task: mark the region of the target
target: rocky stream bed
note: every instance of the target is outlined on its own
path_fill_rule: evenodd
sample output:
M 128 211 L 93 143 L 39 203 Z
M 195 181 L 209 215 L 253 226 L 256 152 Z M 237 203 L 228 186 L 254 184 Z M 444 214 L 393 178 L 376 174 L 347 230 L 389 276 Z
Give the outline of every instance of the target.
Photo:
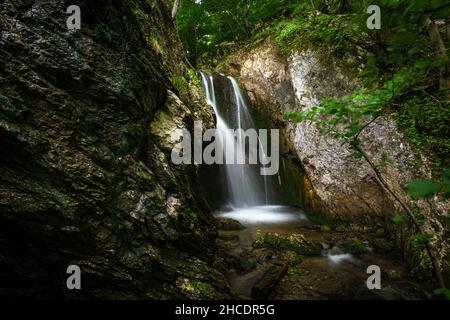
M 426 283 L 418 283 L 408 277 L 408 272 L 401 260 L 393 252 L 390 243 L 382 237 L 382 230 L 378 230 L 377 234 L 364 233 L 361 229 L 354 226 L 328 226 L 312 223 L 300 209 L 280 206 L 268 206 L 228 212 L 217 213 L 218 223 L 220 231 L 217 242 L 223 266 L 227 268 L 226 274 L 234 295 L 242 299 L 281 299 L 285 300 L 310 299 L 425 299 L 430 297 L 429 288 Z M 368 290 L 366 283 L 368 277 L 367 268 L 371 265 L 378 265 L 381 270 L 381 290 Z

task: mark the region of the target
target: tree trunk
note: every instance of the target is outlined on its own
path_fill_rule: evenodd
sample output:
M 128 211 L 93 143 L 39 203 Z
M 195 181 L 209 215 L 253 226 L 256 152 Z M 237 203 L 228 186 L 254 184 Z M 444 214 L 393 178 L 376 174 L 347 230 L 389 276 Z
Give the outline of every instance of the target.
M 448 61 L 448 57 L 444 43 L 441 36 L 438 28 L 434 21 L 428 18 L 427 18 L 425 22 L 425 26 L 426 26 L 429 34 L 431 43 L 435 50 L 436 54 L 438 58 L 447 60 L 446 65 L 442 67 L 440 74 L 440 90 L 447 90 L 447 96 L 450 97 L 450 64 Z
M 172 17 L 174 20 L 176 16 L 180 5 L 180 0 L 175 0 L 172 11 Z

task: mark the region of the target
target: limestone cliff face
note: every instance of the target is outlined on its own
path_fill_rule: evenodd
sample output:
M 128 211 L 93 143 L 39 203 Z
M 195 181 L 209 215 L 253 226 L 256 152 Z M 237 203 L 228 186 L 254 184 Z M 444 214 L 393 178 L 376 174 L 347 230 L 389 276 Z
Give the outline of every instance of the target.
M 305 173 L 304 191 L 305 195 L 305 206 L 308 211 L 347 222 L 364 224 L 368 229 L 381 228 L 388 231 L 385 236 L 399 237 L 396 228 L 391 222 L 392 216 L 402 212 L 398 202 L 384 188 L 366 159 L 356 158 L 352 149 L 338 141 L 320 134 L 316 126 L 305 122 L 297 124 L 284 120 L 282 115 L 289 110 L 307 110 L 317 104 L 326 96 L 342 96 L 358 87 L 356 79 L 341 70 L 331 58 L 325 59 L 313 51 L 293 52 L 286 57 L 280 51 L 275 43 L 269 38 L 231 55 L 219 67 L 222 71 L 231 73 L 239 78 L 240 82 L 246 89 L 254 105 L 272 121 L 272 126 L 280 128 L 285 134 L 288 147 L 297 157 Z M 378 118 L 365 128 L 360 136 L 362 149 L 367 153 L 371 162 L 380 166 L 390 189 L 394 190 L 402 201 L 412 207 L 417 206 L 425 216 L 424 229 L 434 235 L 432 243 L 443 268 L 449 270 L 448 266 L 450 247 L 445 234 L 444 220 L 450 209 L 450 204 L 436 198 L 429 201 L 413 201 L 405 191 L 404 186 L 415 177 L 431 177 L 426 158 L 422 155 L 422 166 L 416 166 L 415 156 L 390 114 Z M 407 257 L 411 265 L 416 265 L 420 259 L 416 253 L 408 253 Z M 384 154 L 389 158 L 389 162 L 383 162 Z
M 81 31 L 69 32 L 66 26 L 66 9 L 71 3 L 64 1 L 36 1 L 6 0 L 0 4 L 0 266 L 0 295 L 83 298 L 220 298 L 228 296 L 229 290 L 222 275 L 213 268 L 216 232 L 210 215 L 204 214 L 206 205 L 196 193 L 197 173 L 195 167 L 173 167 L 170 161 L 170 151 L 177 137 L 172 134 L 176 128 L 193 126 L 194 120 L 199 119 L 207 125 L 213 125 L 212 111 L 202 102 L 199 90 L 189 78 L 183 53 L 166 6 L 161 0 L 143 1 L 78 1 L 81 11 Z M 69 291 L 66 287 L 66 268 L 73 263 L 82 270 L 82 290 Z

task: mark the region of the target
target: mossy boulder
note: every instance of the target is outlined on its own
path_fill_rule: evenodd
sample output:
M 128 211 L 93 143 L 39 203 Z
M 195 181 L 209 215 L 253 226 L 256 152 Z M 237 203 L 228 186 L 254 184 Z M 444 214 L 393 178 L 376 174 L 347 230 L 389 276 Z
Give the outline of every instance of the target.
M 239 240 L 239 235 L 234 231 L 224 231 L 220 230 L 219 233 L 218 237 L 220 240 L 231 241 Z
M 205 281 L 200 280 L 196 279 L 180 278 L 176 282 L 177 286 L 181 289 L 185 296 L 191 299 L 201 299 L 204 297 L 209 297 L 212 299 L 220 299 L 221 297 L 217 293 L 216 289 L 210 284 Z
M 345 241 L 344 245 L 344 249 L 349 253 L 354 254 L 363 254 L 369 252 L 368 248 L 366 246 L 363 242 L 358 239 L 356 239 L 352 238 Z
M 320 243 L 306 239 L 303 235 L 299 234 L 284 235 L 280 235 L 276 233 L 266 233 L 264 235 L 262 245 L 270 246 L 275 247 L 281 250 L 292 251 L 298 254 L 303 255 L 321 255 L 321 247 Z M 257 242 L 257 245 L 261 245 L 261 242 Z
M 217 226 L 219 230 L 228 231 L 239 231 L 245 229 L 245 225 L 244 227 L 239 221 L 229 218 L 218 218 L 217 221 Z
M 282 260 L 283 260 L 287 263 L 289 267 L 293 267 L 301 263 L 302 263 L 302 259 L 300 255 L 293 251 L 287 251 L 282 253 Z

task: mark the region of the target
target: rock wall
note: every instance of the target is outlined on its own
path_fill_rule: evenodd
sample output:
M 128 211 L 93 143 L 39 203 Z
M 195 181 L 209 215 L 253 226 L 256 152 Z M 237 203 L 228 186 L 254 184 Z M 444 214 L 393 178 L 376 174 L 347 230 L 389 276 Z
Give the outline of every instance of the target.
M 168 10 L 162 0 L 140 1 L 78 1 L 81 11 L 81 30 L 68 32 L 66 25 L 68 1 L 39 1 L 5 0 L 0 3 L 0 233 L 0 296 L 16 296 L 80 298 L 223 298 L 229 296 L 229 289 L 222 274 L 212 267 L 214 262 L 216 230 L 205 203 L 197 191 L 197 167 L 174 167 L 170 162 L 170 150 L 178 137 L 174 134 L 176 128 L 193 126 L 194 120 L 199 119 L 212 127 L 213 117 L 210 110 L 203 102 L 198 88 L 188 76 L 185 59 Z M 66 268 L 73 263 L 81 268 L 82 289 L 70 291 L 66 289 Z
M 305 122 L 296 124 L 283 119 L 283 114 L 289 110 L 305 111 L 317 104 L 326 96 L 342 96 L 358 87 L 357 78 L 339 68 L 338 64 L 330 57 L 325 57 L 313 51 L 293 52 L 287 56 L 283 55 L 272 39 L 268 38 L 245 48 L 231 55 L 217 67 L 220 71 L 233 74 L 246 89 L 254 105 L 271 119 L 273 128 L 280 128 L 284 134 L 286 147 L 284 153 L 296 156 L 305 173 L 304 190 L 305 208 L 310 212 L 343 222 L 361 224 L 367 231 L 377 229 L 406 249 L 406 257 L 412 266 L 418 270 L 423 267 L 423 253 L 418 253 L 406 243 L 391 219 L 394 215 L 403 213 L 400 205 L 381 184 L 369 162 L 365 158 L 358 159 L 353 155 L 354 150 L 338 141 L 320 134 L 316 126 Z M 362 149 L 367 153 L 371 162 L 380 166 L 390 189 L 394 190 L 400 199 L 412 208 L 418 207 L 424 216 L 424 230 L 433 235 L 432 243 L 435 253 L 448 276 L 450 247 L 445 222 L 446 217 L 450 209 L 450 203 L 441 201 L 437 197 L 429 201 L 413 201 L 404 190 L 405 184 L 416 177 L 431 177 L 431 171 L 428 166 L 426 157 L 421 156 L 421 166 L 416 165 L 416 157 L 401 132 L 396 126 L 391 115 L 386 115 L 378 118 L 365 128 L 360 136 Z M 382 161 L 387 156 L 390 161 Z

